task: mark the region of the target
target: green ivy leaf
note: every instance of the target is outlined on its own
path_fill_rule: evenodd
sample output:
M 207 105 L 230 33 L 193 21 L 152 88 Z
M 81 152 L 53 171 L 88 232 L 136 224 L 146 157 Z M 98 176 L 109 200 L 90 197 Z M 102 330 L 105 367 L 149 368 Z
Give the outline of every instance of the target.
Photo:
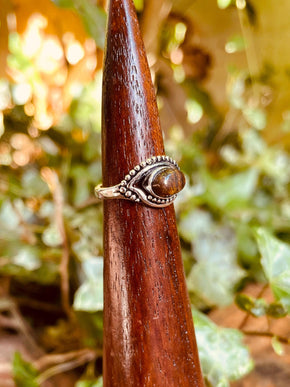
M 212 217 L 210 213 L 199 209 L 194 209 L 196 210 L 191 211 L 184 216 L 181 220 L 179 224 L 179 231 L 181 235 L 186 241 L 191 242 L 196 239 L 198 239 L 199 234 L 208 231 L 212 231 L 214 227 L 213 221 Z
M 238 247 L 239 255 L 244 263 L 248 266 L 257 266 L 258 247 L 255 239 L 251 228 L 248 224 L 244 223 L 237 222 L 235 225 L 237 236 Z
M 36 282 L 42 284 L 50 284 L 54 283 L 58 280 L 59 272 L 59 268 L 57 262 L 60 258 L 62 253 L 60 249 L 47 249 L 36 246 L 28 245 L 16 239 L 12 240 L 7 243 L 2 243 L 0 237 L 0 247 L 3 258 L 1 259 L 0 272 L 1 275 L 11 276 L 21 278 L 21 281 L 27 281 Z
M 32 246 L 26 245 L 28 246 L 23 246 L 11 260 L 11 262 L 15 265 L 23 268 L 28 271 L 32 271 L 36 270 L 40 268 L 42 263 L 40 257 L 40 249 L 34 246 Z
M 217 224 L 202 211 L 194 211 L 187 216 L 189 217 L 183 219 L 183 229 L 188 223 L 188 218 L 193 223 L 188 228 L 186 234 L 187 238 L 192 237 L 193 253 L 197 262 L 192 268 L 187 278 L 188 289 L 198 296 L 204 302 L 210 306 L 216 305 L 225 306 L 229 304 L 233 301 L 235 284 L 244 276 L 244 272 L 237 263 L 237 244 L 235 234 L 231 228 Z
M 279 356 L 283 356 L 285 352 L 284 349 L 284 348 L 282 344 L 278 339 L 276 336 L 274 336 L 271 341 L 272 348 L 274 349 L 275 353 Z
M 14 356 L 13 363 L 13 371 L 14 381 L 17 386 L 18 387 L 40 387 L 36 380 L 38 373 L 36 369 L 28 362 L 24 361 L 20 353 L 16 352 Z
M 21 266 L 13 264 L 7 264 L 0 268 L 0 274 L 10 276 L 17 277 L 21 279 L 21 281 L 29 281 L 38 283 L 43 284 L 52 284 L 57 282 L 59 274 L 58 264 L 57 266 L 54 262 L 43 262 L 40 268 L 36 270 L 30 270 Z
M 260 317 L 265 315 L 267 311 L 267 304 L 265 300 L 261 298 L 259 299 L 254 300 L 254 306 L 251 308 L 250 313 L 255 317 Z
M 40 197 L 44 196 L 49 193 L 49 189 L 47 184 L 43 181 L 40 175 L 39 171 L 36 170 L 31 168 L 24 172 L 23 176 L 22 174 L 22 178 L 23 196 L 24 196 L 28 198 L 33 197 Z
M 243 294 L 237 294 L 235 298 L 235 302 L 238 307 L 242 310 L 249 313 L 254 306 L 254 299 L 251 297 L 247 295 Z
M 94 257 L 96 258 L 89 259 L 83 262 L 83 269 L 87 278 L 77 291 L 75 295 L 74 302 L 74 309 L 78 311 L 94 312 L 103 310 L 103 259 Z
M 42 240 L 46 246 L 53 247 L 57 247 L 62 245 L 63 240 L 61 235 L 59 229 L 55 223 L 52 223 L 43 231 L 42 236 Z
M 238 380 L 251 371 L 253 367 L 253 361 L 250 356 L 248 349 L 243 343 L 243 336 L 241 332 L 235 329 L 223 328 L 219 327 L 211 321 L 208 317 L 196 310 L 192 310 L 200 359 L 203 373 L 213 387 L 221 386 L 230 387 L 230 381 Z
M 0 213 L 0 236 L 5 230 L 12 235 L 17 235 L 21 229 L 21 224 L 19 216 L 20 213 L 21 218 L 28 223 L 33 215 L 32 210 L 27 207 L 21 199 L 17 199 L 13 200 L 8 199 L 1 202 Z
M 267 305 L 264 299 L 254 299 L 254 298 L 244 294 L 237 294 L 235 298 L 235 302 L 238 307 L 242 310 L 249 313 L 253 316 L 258 317 L 266 315 Z
M 273 292 L 276 298 L 287 310 L 290 314 L 290 246 L 274 237 L 270 232 L 260 227 L 256 232 L 256 237 L 259 249 L 262 256 L 261 263 L 265 273 L 266 277 L 269 281 Z
M 241 204 L 247 203 L 252 197 L 255 191 L 257 185 L 259 172 L 256 169 L 252 168 L 240 173 L 219 179 L 215 179 L 208 173 L 202 173 L 202 180 L 206 188 L 205 199 L 210 205 L 223 209 L 230 209 L 233 207 L 241 206 Z
M 267 308 L 266 312 L 267 316 L 278 319 L 286 317 L 288 313 L 287 312 L 283 305 L 277 302 L 273 302 L 275 303 L 271 303 Z

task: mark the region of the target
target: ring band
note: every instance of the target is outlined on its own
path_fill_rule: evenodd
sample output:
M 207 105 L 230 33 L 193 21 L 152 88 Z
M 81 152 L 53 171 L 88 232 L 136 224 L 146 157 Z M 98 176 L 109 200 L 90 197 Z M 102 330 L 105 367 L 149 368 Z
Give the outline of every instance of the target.
M 171 204 L 177 197 L 177 193 L 181 191 L 185 184 L 185 178 L 178 165 L 177 162 L 168 156 L 154 156 L 135 166 L 124 178 L 119 184 L 111 187 L 103 187 L 99 185 L 95 187 L 95 194 L 100 199 L 124 199 L 139 203 L 143 202 L 145 204 L 152 207 L 165 207 Z

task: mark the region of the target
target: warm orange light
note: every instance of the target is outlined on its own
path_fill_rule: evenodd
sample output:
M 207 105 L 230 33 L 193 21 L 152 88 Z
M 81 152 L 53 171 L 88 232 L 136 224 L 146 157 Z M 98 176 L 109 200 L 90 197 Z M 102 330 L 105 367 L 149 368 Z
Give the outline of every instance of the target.
M 42 42 L 44 34 L 43 30 L 47 25 L 47 19 L 42 15 L 38 13 L 34 13 L 28 20 L 27 28 L 23 34 L 22 39 L 23 37 L 23 52 L 28 58 L 32 58 L 36 56 L 41 47 Z
M 24 134 L 20 133 L 16 133 L 11 136 L 10 143 L 13 148 L 17 150 L 20 150 L 26 147 L 29 147 L 30 144 L 30 140 L 28 136 Z
M 175 49 L 177 50 L 173 50 L 170 54 L 170 58 L 172 62 L 173 63 L 177 65 L 181 64 L 183 60 L 184 55 L 183 54 L 182 50 L 180 49 Z
M 60 66 L 60 62 L 64 56 L 63 51 L 58 38 L 53 36 L 49 36 L 43 40 L 41 48 L 38 56 L 36 60 L 37 66 L 40 71 L 47 74 L 50 74 L 56 71 Z
M 25 114 L 28 116 L 33 116 L 35 112 L 35 107 L 33 103 L 29 102 L 30 103 L 26 103 L 24 107 Z
M 68 61 L 71 65 L 74 65 L 78 63 L 84 56 L 84 50 L 80 43 L 77 41 L 73 41 L 75 42 L 70 43 L 67 48 L 66 51 L 66 57 Z
M 28 153 L 24 152 L 19 150 L 20 151 L 15 151 L 13 154 L 13 161 L 19 166 L 24 166 L 29 163 L 30 158 Z
M 87 40 L 86 38 L 84 45 L 85 51 L 89 54 L 91 54 L 95 53 L 96 49 L 96 44 L 94 40 L 95 39 L 89 38 Z

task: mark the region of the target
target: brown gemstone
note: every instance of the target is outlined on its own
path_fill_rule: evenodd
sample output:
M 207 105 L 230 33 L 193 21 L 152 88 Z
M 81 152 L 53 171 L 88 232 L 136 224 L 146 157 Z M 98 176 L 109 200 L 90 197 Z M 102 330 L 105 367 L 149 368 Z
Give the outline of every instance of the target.
M 185 178 L 183 173 L 179 170 L 177 168 L 165 167 L 156 174 L 152 182 L 152 190 L 157 196 L 164 197 L 169 197 L 180 192 L 183 188 L 185 184 Z

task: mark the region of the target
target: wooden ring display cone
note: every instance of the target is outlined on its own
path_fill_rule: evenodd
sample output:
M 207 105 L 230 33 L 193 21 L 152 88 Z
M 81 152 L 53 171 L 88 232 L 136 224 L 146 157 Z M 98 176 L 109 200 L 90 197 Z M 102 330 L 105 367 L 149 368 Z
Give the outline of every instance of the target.
M 104 387 L 143 387 L 147 386 L 198 387 L 203 386 L 203 380 L 200 368 L 189 299 L 187 293 L 173 205 L 163 208 L 154 208 L 125 200 L 104 200 L 104 356 L 103 360 L 104 376 Z M 103 118 L 102 127 L 103 185 L 107 187 L 113 186 L 122 180 L 124 174 L 140 162 L 155 155 L 164 155 L 163 142 L 154 90 L 134 7 L 132 0 L 110 0 L 103 83 Z

